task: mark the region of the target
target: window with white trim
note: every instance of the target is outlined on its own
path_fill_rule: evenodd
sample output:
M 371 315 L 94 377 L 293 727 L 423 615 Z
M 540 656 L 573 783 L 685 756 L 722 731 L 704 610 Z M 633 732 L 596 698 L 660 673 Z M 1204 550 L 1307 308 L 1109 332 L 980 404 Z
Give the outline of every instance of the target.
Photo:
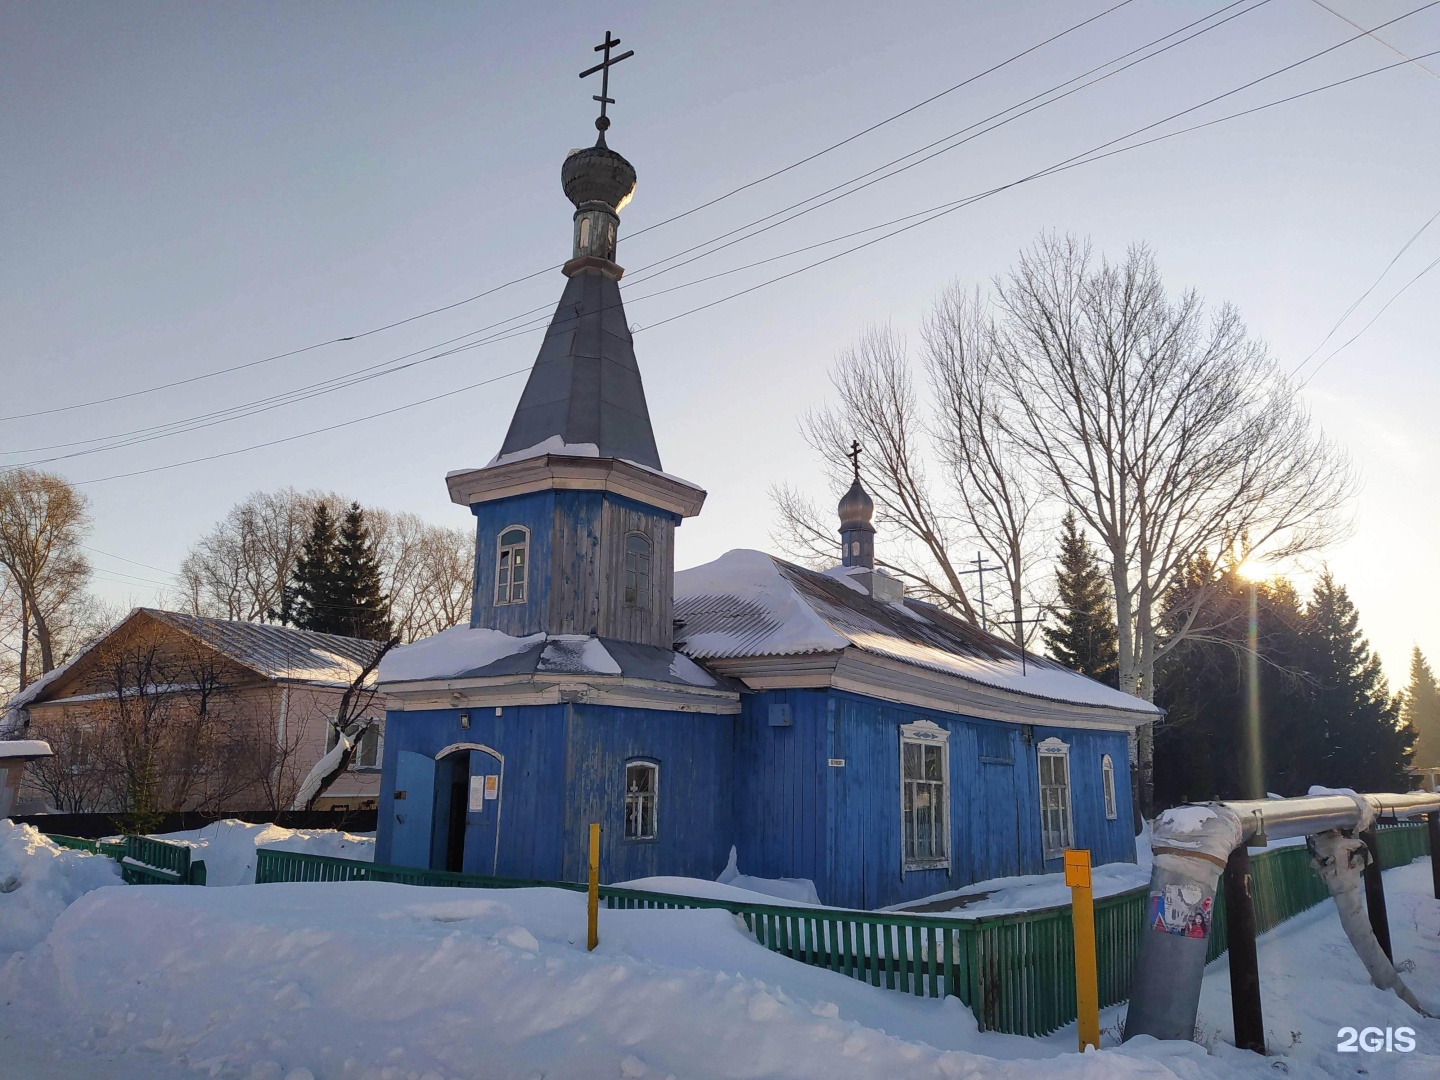
M 528 562 L 529 530 L 522 526 L 511 526 L 502 531 L 498 539 L 495 604 L 499 605 L 520 604 L 525 603 L 528 572 Z
M 1115 787 L 1115 780 L 1113 760 L 1109 754 L 1102 756 L 1101 762 L 1102 782 L 1106 820 L 1114 820 L 1118 817 Z
M 948 731 L 929 721 L 918 721 L 900 727 L 902 846 L 902 863 L 905 870 L 949 867 L 950 806 L 948 776 Z
M 1070 792 L 1069 747 L 1060 740 L 1052 737 L 1041 742 L 1037 747 L 1039 775 L 1043 857 L 1048 860 L 1061 858 L 1065 849 L 1072 846 L 1072 834 Z
M 627 534 L 625 556 L 625 603 L 642 608 L 649 607 L 651 577 L 652 547 L 651 541 L 645 534 L 636 532 Z
M 366 725 L 355 740 L 348 770 L 372 770 L 380 768 L 383 752 L 383 719 L 374 718 L 358 721 Z M 338 740 L 338 734 L 332 724 L 328 729 L 326 744 L 326 752 L 333 750 Z
M 647 761 L 630 761 L 625 765 L 625 803 L 624 838 L 628 840 L 654 840 L 657 835 L 658 763 Z

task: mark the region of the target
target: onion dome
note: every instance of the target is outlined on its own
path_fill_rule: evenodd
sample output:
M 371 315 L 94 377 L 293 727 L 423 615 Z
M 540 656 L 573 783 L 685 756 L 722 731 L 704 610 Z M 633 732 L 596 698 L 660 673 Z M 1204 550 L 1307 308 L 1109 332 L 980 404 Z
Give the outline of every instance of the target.
M 871 524 L 874 512 L 874 503 L 857 476 L 850 488 L 838 504 L 838 513 L 840 518 L 841 530 L 873 528 Z
M 620 154 L 608 148 L 602 133 L 595 146 L 571 151 L 562 165 L 562 184 L 565 195 L 580 211 L 604 207 L 617 216 L 629 201 L 636 187 L 637 175 L 633 165 Z

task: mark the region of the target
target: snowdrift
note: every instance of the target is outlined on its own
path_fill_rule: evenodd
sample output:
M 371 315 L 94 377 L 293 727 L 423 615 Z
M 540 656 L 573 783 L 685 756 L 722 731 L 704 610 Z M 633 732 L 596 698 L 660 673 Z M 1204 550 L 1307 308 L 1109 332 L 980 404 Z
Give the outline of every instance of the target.
M 200 829 L 159 835 L 154 838 L 192 847 L 192 860 L 205 860 L 208 886 L 230 886 L 254 883 L 258 848 L 262 847 L 373 862 L 374 837 L 331 830 L 291 830 L 272 824 L 253 824 L 231 819 L 210 823 Z
M 32 826 L 20 825 L 0 818 L 0 962 L 17 951 L 30 949 L 45 938 L 58 916 L 77 898 L 92 890 L 122 883 L 118 865 L 107 857 L 59 847 Z

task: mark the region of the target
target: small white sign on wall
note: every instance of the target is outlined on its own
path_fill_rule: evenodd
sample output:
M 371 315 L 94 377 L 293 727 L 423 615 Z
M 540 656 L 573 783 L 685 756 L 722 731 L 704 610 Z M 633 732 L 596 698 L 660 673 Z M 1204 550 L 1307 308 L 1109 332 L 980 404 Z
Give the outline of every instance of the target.
M 483 801 L 485 797 L 485 781 L 489 778 L 480 776 L 471 776 L 469 786 L 468 811 L 475 812 L 484 810 Z

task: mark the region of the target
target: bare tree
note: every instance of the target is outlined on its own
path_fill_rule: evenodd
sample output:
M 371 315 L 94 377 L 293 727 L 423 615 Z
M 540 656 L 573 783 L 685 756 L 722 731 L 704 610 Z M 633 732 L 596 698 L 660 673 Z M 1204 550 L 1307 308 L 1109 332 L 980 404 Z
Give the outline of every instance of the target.
M 284 607 L 283 590 L 288 582 L 310 523 L 311 511 L 318 500 L 339 502 L 337 496 L 286 488 L 276 492 L 255 492 L 239 503 L 197 543 L 183 561 L 178 577 L 184 605 L 191 614 L 247 621 L 272 621 Z
M 1033 596 L 1031 577 L 1041 555 L 1036 517 L 1044 492 L 1037 486 L 1023 448 L 1010 432 L 990 390 L 1003 363 L 995 325 L 978 292 L 968 294 L 953 285 L 942 293 L 922 328 L 934 403 L 933 437 L 958 514 L 976 535 L 982 547 L 999 560 L 1001 576 L 1006 588 L 1010 619 L 999 621 L 1022 648 L 1039 629 L 1039 622 L 1027 618 Z
M 1276 560 L 1314 551 L 1341 535 L 1355 480 L 1346 455 L 1319 432 L 1262 342 L 1252 338 L 1231 306 L 1208 311 L 1193 292 L 1167 295 L 1150 250 L 1135 246 L 1118 265 L 1093 257 L 1087 243 L 1044 235 L 994 287 L 990 300 L 951 289 L 942 295 L 924 329 L 933 401 L 917 401 L 902 343 L 891 331 L 870 331 L 837 364 L 833 378 L 841 405 L 803 419 L 802 430 L 833 472 L 851 433 L 877 448 L 866 475 L 890 523 L 908 540 L 920 538 L 928 563 L 905 574 L 973 619 L 955 575 L 957 537 L 978 538 L 1004 565 L 1014 607 L 1028 597 L 1033 535 L 1073 508 L 1107 555 L 1118 624 L 1120 688 L 1145 700 L 1153 699 L 1156 665 L 1182 642 L 1207 631 L 1216 582 L 1186 582 L 1190 567 L 1219 567 L 1241 547 Z M 783 534 L 792 544 L 821 533 L 800 499 L 784 489 L 776 496 Z M 1147 724 L 1133 746 L 1138 804 L 1149 813 L 1154 739 Z M 930 419 L 930 458 L 943 466 L 933 487 L 926 480 L 919 429 L 922 408 Z M 1166 613 L 1164 600 L 1184 596 L 1184 608 Z
M 148 831 L 163 813 L 174 810 L 227 808 L 254 782 L 246 763 L 253 759 L 255 741 L 265 735 L 250 711 L 236 703 L 232 673 L 205 645 L 156 631 L 143 630 L 107 639 L 97 647 L 84 687 L 87 692 L 82 717 L 89 725 L 94 765 L 107 779 L 109 808 L 125 814 L 133 831 Z
M 12 586 L 10 601 L 16 625 L 15 668 L 18 687 L 23 689 L 36 673 L 31 641 L 39 648 L 38 674 L 48 673 L 57 665 L 57 647 L 85 598 L 90 569 L 81 547 L 89 525 L 86 498 L 59 476 L 21 467 L 0 473 L 0 566 Z
M 360 741 L 375 722 L 373 717 L 374 705 L 378 697 L 378 688 L 374 676 L 385 655 L 401 641 L 393 637 L 378 647 L 373 657 L 358 671 L 342 694 L 333 717 L 327 718 L 334 738 L 334 748 L 340 752 L 331 760 L 329 753 L 317 763 L 299 787 L 292 809 L 308 811 L 349 767 Z
M 277 492 L 255 492 L 237 506 L 190 550 L 179 571 L 180 604 L 192 614 L 248 621 L 276 621 L 286 610 L 285 595 L 317 502 L 336 509 L 350 504 L 334 492 L 300 492 L 290 487 Z M 469 530 L 434 525 L 413 514 L 367 508 L 366 514 L 390 598 L 392 623 L 403 641 L 412 641 L 456 624 L 468 617 L 473 583 L 473 537 Z
M 1016 436 L 1054 495 L 1081 516 L 1109 555 L 1119 640 L 1120 689 L 1152 701 L 1157 662 L 1201 627 L 1213 588 L 1192 590 L 1184 617 L 1166 626 L 1163 599 L 1202 555 L 1215 565 L 1242 544 L 1275 560 L 1317 550 L 1344 531 L 1342 513 L 1354 492 L 1354 476 L 1345 454 L 1319 431 L 1262 342 L 1250 336 L 1233 306 L 1207 312 L 1194 291 L 1168 296 L 1149 248 L 1134 246 L 1120 264 L 1094 260 L 1087 243 L 1046 235 L 997 286 L 1005 362 L 992 386 Z M 1136 771 L 1142 808 L 1149 811 L 1154 739 L 1149 724 L 1139 734 Z
M 976 623 L 979 619 L 962 583 L 961 540 L 954 521 L 938 504 L 925 470 L 925 432 L 904 339 L 887 326 L 864 331 L 857 346 L 843 353 L 831 377 L 840 405 L 810 411 L 801 420 L 801 433 L 822 458 L 832 490 L 843 491 L 848 485 L 847 451 L 853 438 L 859 440 L 867 451 L 861 463 L 863 477 L 876 504 L 877 523 L 891 532 L 883 555 L 877 550 L 876 562 L 909 582 L 920 594 L 954 608 Z M 837 544 L 834 524 L 816 513 L 814 506 L 786 487 L 771 489 L 782 520 L 781 546 L 792 555 L 812 562 L 820 560 L 833 562 Z

